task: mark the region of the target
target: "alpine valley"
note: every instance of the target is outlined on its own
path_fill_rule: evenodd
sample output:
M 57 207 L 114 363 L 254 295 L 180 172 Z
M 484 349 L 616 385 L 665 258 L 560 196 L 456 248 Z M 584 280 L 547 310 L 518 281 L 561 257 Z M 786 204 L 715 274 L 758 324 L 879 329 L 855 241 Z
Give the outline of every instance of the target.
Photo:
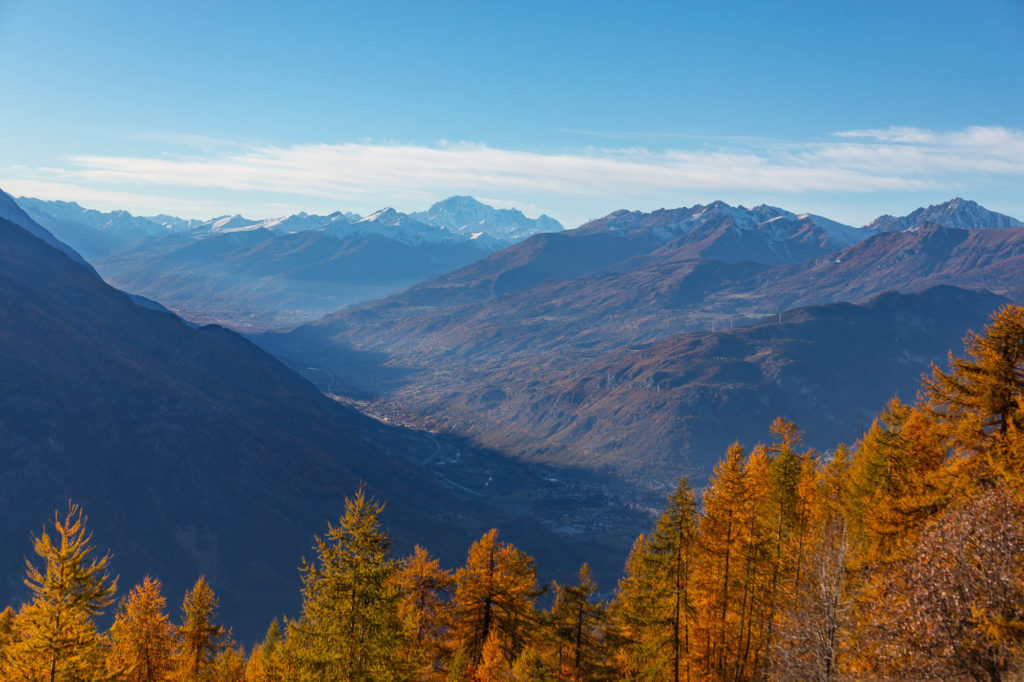
M 0 312 L 10 323 L 0 330 L 0 428 L 5 470 L 21 483 L 0 490 L 9 521 L 0 530 L 5 591 L 14 599 L 29 529 L 71 497 L 90 511 L 98 544 L 119 548 L 115 567 L 128 580 L 156 570 L 175 600 L 199 573 L 212 580 L 238 636 L 252 642 L 273 615 L 296 613 L 299 557 L 359 485 L 387 505 L 383 517 L 402 552 L 424 542 L 449 566 L 456 565 L 473 539 L 491 526 L 538 558 L 547 578 L 565 581 L 585 557 L 603 586 L 612 586 L 631 545 L 682 473 L 700 487 L 730 443 L 763 441 L 775 416 L 797 422 L 814 448 L 856 441 L 893 394 L 912 399 L 921 375 L 1006 301 L 1024 302 L 1024 224 L 961 198 L 856 228 L 818 216 L 763 205 L 749 208 L 718 203 L 646 213 L 622 210 L 568 231 L 551 218 L 492 208 L 469 197 L 452 197 L 420 213 L 298 215 L 258 221 L 229 216 L 204 221 L 88 210 L 72 203 L 0 196 Z
M 205 575 L 221 597 L 222 613 L 243 641 L 254 641 L 272 617 L 297 611 L 300 563 L 326 519 L 337 518 L 346 497 L 362 485 L 368 494 L 387 502 L 386 520 L 401 552 L 425 541 L 450 565 L 462 559 L 469 544 L 491 526 L 544 559 L 561 579 L 569 579 L 578 566 L 572 557 L 586 551 L 609 582 L 621 567 L 621 557 L 643 515 L 632 511 L 599 476 L 570 482 L 556 468 L 526 467 L 454 439 L 381 423 L 322 395 L 312 384 L 234 332 L 215 325 L 196 327 L 168 312 L 142 305 L 102 281 L 80 256 L 31 219 L 6 195 L 0 192 L 0 316 L 11 323 L 0 326 L 0 449 L 6 479 L 19 484 L 0 486 L 5 522 L 0 526 L 0 600 L 14 602 L 24 587 L 19 577 L 32 546 L 28 532 L 71 500 L 89 510 L 94 541 L 119 548 L 112 567 L 126 580 L 137 581 L 157 571 L 169 596 L 177 602 L 199 574 Z M 607 510 L 567 512 L 580 494 Z M 601 539 L 589 536 L 584 550 L 579 529 L 600 529 Z M 569 523 L 578 530 L 555 533 Z M 484 488 L 488 476 L 500 480 Z
M 426 281 L 386 298 L 346 309 L 287 333 L 256 336 L 256 342 L 293 365 L 317 362 L 334 373 L 340 389 L 373 411 L 399 412 L 413 424 L 472 437 L 474 441 L 524 459 L 601 470 L 608 468 L 646 485 L 684 471 L 703 477 L 731 441 L 756 439 L 778 415 L 803 425 L 812 446 L 854 441 L 894 392 L 911 399 L 920 376 L 1004 300 L 1024 301 L 1024 224 L 960 198 L 898 218 L 883 217 L 862 228 L 768 206 L 732 207 L 721 202 L 649 213 L 619 211 L 570 231 L 536 235 L 466 267 Z

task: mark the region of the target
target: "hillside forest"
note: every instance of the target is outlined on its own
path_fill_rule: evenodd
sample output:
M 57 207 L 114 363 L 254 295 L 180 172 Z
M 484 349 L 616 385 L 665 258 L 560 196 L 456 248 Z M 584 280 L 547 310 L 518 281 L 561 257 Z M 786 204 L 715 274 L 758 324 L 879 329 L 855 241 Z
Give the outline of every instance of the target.
M 360 490 L 345 500 L 341 518 L 316 539 L 310 558 L 301 560 L 302 610 L 298 616 L 270 623 L 264 640 L 245 650 L 218 619 L 215 590 L 201 575 L 177 610 L 166 603 L 158 576 L 125 590 L 111 574 L 111 555 L 92 545 L 84 511 L 72 502 L 33 538 L 34 556 L 25 559 L 26 602 L 0 611 L 0 679 L 9 680 L 223 681 L 320 680 L 671 680 L 1009 679 L 1024 672 L 1024 307 L 1004 305 L 981 332 L 968 334 L 963 352 L 924 376 L 914 404 L 892 399 L 855 445 L 820 453 L 803 447 L 799 425 L 777 419 L 766 444 L 730 446 L 702 490 L 681 479 L 651 531 L 637 538 L 617 586 L 597 586 L 586 563 L 574 584 L 539 584 L 534 560 L 490 530 L 470 547 L 464 566 L 449 571 L 422 546 L 404 558 L 391 555 L 389 534 L 379 521 L 383 505 Z

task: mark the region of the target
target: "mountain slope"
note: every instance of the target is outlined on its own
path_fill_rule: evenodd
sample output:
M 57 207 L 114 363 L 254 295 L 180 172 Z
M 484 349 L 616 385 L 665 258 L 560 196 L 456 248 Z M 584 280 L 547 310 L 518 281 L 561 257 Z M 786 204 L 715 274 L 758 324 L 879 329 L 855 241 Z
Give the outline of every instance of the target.
M 11 322 L 0 326 L 0 459 L 8 486 L 0 486 L 0 503 L 5 511 L 0 528 L 0 602 L 16 604 L 25 597 L 21 557 L 30 553 L 29 535 L 71 499 L 85 507 L 96 544 L 115 552 L 114 568 L 127 588 L 148 573 L 162 579 L 171 604 L 203 573 L 222 599 L 222 615 L 242 641 L 253 642 L 274 615 L 295 614 L 300 598 L 297 566 L 318 533 L 341 513 L 344 497 L 361 485 L 386 504 L 384 519 L 395 539 L 396 552 L 409 552 L 415 542 L 425 544 L 449 566 L 459 565 L 469 544 L 490 527 L 501 527 L 503 535 L 546 562 L 559 580 L 570 579 L 584 556 L 607 581 L 618 573 L 633 536 L 649 519 L 629 510 L 604 480 L 585 481 L 569 472 L 525 467 L 495 453 L 477 451 L 460 441 L 381 423 L 323 396 L 311 383 L 238 335 L 220 327 L 192 328 L 172 314 L 143 309 L 80 265 L 11 222 L 0 220 L 0 318 Z M 581 494 L 593 503 L 569 534 L 559 528 Z M 329 371 L 306 366 L 303 371 L 312 376 L 335 383 Z
M 20 557 L 28 551 L 27 534 L 71 498 L 83 504 L 94 520 L 97 540 L 118 552 L 117 570 L 131 580 L 150 570 L 165 579 L 172 594 L 179 594 L 201 571 L 222 587 L 225 616 L 248 628 L 295 604 L 295 564 L 324 520 L 338 515 L 342 498 L 362 481 L 390 504 L 390 517 L 400 538 L 422 535 L 420 502 L 432 509 L 458 508 L 458 503 L 415 469 L 395 460 L 366 440 L 374 424 L 322 397 L 315 388 L 237 335 L 215 326 L 194 330 L 172 315 L 142 309 L 81 267 L 8 221 L 0 221 L 0 309 L 4 319 L 18 321 L 0 329 L 0 448 L 7 484 L 0 492 L 5 518 L 0 531 L 6 604 L 20 593 Z
M 558 280 L 572 280 L 612 271 L 621 272 L 698 259 L 711 259 L 731 262 L 750 261 L 767 265 L 798 262 L 836 252 L 873 234 L 808 214 L 797 215 L 775 207 L 734 208 L 721 201 L 689 208 L 663 209 L 649 213 L 620 210 L 572 230 L 551 234 L 538 234 L 500 251 L 479 262 L 418 285 L 390 300 L 386 306 L 407 305 L 449 308 Z
M 509 366 L 503 376 L 489 376 L 491 386 L 500 387 L 500 393 L 468 392 L 439 394 L 425 409 L 429 417 L 442 421 L 448 414 L 464 417 L 452 419 L 451 428 L 469 432 L 489 444 L 523 456 L 548 458 L 557 452 L 559 461 L 578 466 L 615 466 L 642 472 L 684 470 L 702 480 L 725 449 L 735 440 L 748 444 L 764 438 L 774 417 L 781 416 L 795 421 L 806 430 L 808 444 L 828 448 L 839 442 L 852 442 L 893 394 L 910 401 L 930 363 L 944 364 L 948 349 L 958 347 L 966 330 L 982 328 L 991 312 L 1007 300 L 999 296 L 941 286 L 917 294 L 883 294 L 862 305 L 839 303 L 797 309 L 753 326 L 717 332 L 696 332 L 672 336 L 655 344 L 640 344 L 562 369 L 545 367 L 545 381 L 536 382 L 525 366 Z M 533 435 L 524 445 L 523 432 Z
M 60 251 L 77 263 L 91 269 L 91 267 L 77 251 L 58 239 L 48 230 L 33 220 L 10 195 L 0 190 L 0 219 L 6 220 L 20 227 L 50 246 Z
M 295 332 L 294 339 L 306 342 L 319 337 L 318 358 L 332 344 L 388 354 L 394 364 L 436 372 L 442 366 L 467 377 L 489 364 L 550 353 L 552 363 L 569 364 L 624 345 L 654 341 L 680 331 L 740 325 L 790 308 L 844 300 L 858 302 L 888 290 L 913 292 L 943 284 L 991 291 L 1014 300 L 1024 300 L 1024 229 L 966 230 L 929 227 L 913 231 L 879 234 L 844 250 L 801 263 L 775 266 L 747 262 L 729 263 L 688 259 L 681 250 L 661 249 L 568 279 L 545 277 L 551 273 L 536 266 L 547 261 L 526 251 L 533 241 L 544 238 L 567 240 L 567 253 L 575 240 L 606 240 L 588 256 L 593 264 L 615 260 L 627 250 L 621 247 L 623 235 L 602 232 L 582 235 L 540 235 L 457 272 L 426 282 L 392 297 L 334 314 Z M 503 277 L 529 271 L 520 288 L 497 289 Z M 260 342 L 276 349 L 273 337 Z M 554 251 L 545 243 L 545 256 Z
M 350 392 L 400 406 L 413 417 L 469 434 L 489 445 L 555 462 L 602 462 L 604 454 L 629 467 L 612 442 L 573 445 L 575 436 L 553 443 L 566 424 L 551 422 L 557 410 L 530 412 L 525 396 L 538 397 L 556 377 L 583 377 L 587 367 L 612 353 L 656 343 L 683 332 L 735 328 L 794 308 L 845 301 L 860 303 L 888 290 L 914 294 L 940 284 L 989 291 L 1016 301 L 1024 300 L 1024 229 L 953 229 L 930 225 L 906 232 L 878 233 L 847 248 L 796 263 L 770 264 L 693 258 L 691 237 L 705 229 L 700 224 L 680 232 L 673 228 L 703 212 L 683 209 L 650 214 L 618 213 L 578 231 L 537 236 L 454 273 L 430 280 L 392 297 L 337 313 L 283 336 L 260 336 L 257 342 L 289 362 L 302 364 L 308 357 L 329 365 L 333 358 L 363 358 L 359 363 L 335 368 Z M 790 228 L 816 218 L 787 217 L 781 209 L 757 208 L 766 215 L 749 217 L 748 231 L 777 220 L 792 221 Z M 737 209 L 720 206 L 728 221 L 708 223 L 712 232 L 736 226 Z M 638 427 L 657 418 L 657 409 L 633 415 Z M 594 248 L 572 262 L 573 244 L 594 244 Z M 510 275 L 520 275 L 513 286 L 500 286 Z M 786 227 L 787 240 L 800 233 Z M 551 244 L 560 242 L 563 259 Z M 650 462 L 666 454 L 650 453 Z M 953 324 L 954 337 L 964 329 Z M 637 245 L 631 258 L 626 247 Z
M 925 224 L 913 230 L 895 233 L 883 233 L 827 258 L 777 268 L 760 276 L 751 286 L 751 290 L 783 307 L 839 300 L 859 300 L 886 290 L 915 291 L 942 284 L 978 289 L 986 289 L 1015 300 L 1024 300 L 1024 279 L 1020 275 L 1024 270 L 1024 228 L 988 229 L 959 229 Z M 723 292 L 716 304 L 726 307 L 730 296 L 735 297 L 740 292 Z

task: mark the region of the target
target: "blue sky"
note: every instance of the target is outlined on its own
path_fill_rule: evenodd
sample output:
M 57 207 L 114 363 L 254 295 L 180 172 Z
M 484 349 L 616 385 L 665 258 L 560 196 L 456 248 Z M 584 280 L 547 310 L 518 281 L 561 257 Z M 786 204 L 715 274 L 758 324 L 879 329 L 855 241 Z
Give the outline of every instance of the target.
M 468 193 L 498 205 L 548 213 L 571 226 L 621 207 L 645 210 L 723 199 L 732 203 L 769 203 L 861 224 L 884 212 L 901 213 L 960 194 L 1024 219 L 1024 3 L 1019 0 L 844 2 L 443 2 L 107 2 L 0 0 L 0 187 L 15 194 L 75 200 L 89 207 L 201 217 L 240 212 L 252 217 L 342 209 L 366 213 L 386 205 L 414 211 L 450 194 Z

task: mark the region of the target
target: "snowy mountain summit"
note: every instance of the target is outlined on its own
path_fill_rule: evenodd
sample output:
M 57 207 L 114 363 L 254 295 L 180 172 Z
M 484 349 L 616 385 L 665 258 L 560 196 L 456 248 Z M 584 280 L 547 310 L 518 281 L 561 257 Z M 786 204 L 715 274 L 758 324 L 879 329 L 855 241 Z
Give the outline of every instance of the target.
M 810 213 L 796 214 L 781 208 L 763 204 L 748 208 L 741 206 L 732 206 L 722 201 L 715 201 L 705 205 L 699 204 L 689 208 L 663 209 L 648 213 L 621 210 L 580 227 L 585 232 L 609 231 L 614 232 L 647 231 L 666 242 L 685 236 L 695 239 L 705 239 L 717 236 L 756 235 L 766 243 L 781 242 L 793 239 L 815 240 L 832 249 L 845 248 L 873 234 L 869 231 L 856 228 Z
M 1024 227 L 1024 223 L 1010 216 L 988 210 L 976 202 L 958 197 L 944 203 L 918 209 L 903 217 L 897 217 L 890 215 L 883 215 L 865 226 L 868 229 L 881 232 L 903 231 L 920 227 L 927 223 L 937 224 L 949 228 L 1007 228 Z
M 486 236 L 507 243 L 520 241 L 534 234 L 545 232 L 561 232 L 564 228 L 560 222 L 546 215 L 541 215 L 535 219 L 529 218 L 517 209 L 497 209 L 482 203 L 471 196 L 454 196 L 434 204 L 426 211 L 408 214 L 412 218 L 427 224 L 445 228 L 454 233 L 471 237 L 475 235 Z
M 372 234 L 381 235 L 409 245 L 457 241 L 464 241 L 463 237 L 454 234 L 444 228 L 425 224 L 412 218 L 407 214 L 399 212 L 389 207 L 378 211 L 352 223 L 344 228 L 348 232 L 356 234 Z

